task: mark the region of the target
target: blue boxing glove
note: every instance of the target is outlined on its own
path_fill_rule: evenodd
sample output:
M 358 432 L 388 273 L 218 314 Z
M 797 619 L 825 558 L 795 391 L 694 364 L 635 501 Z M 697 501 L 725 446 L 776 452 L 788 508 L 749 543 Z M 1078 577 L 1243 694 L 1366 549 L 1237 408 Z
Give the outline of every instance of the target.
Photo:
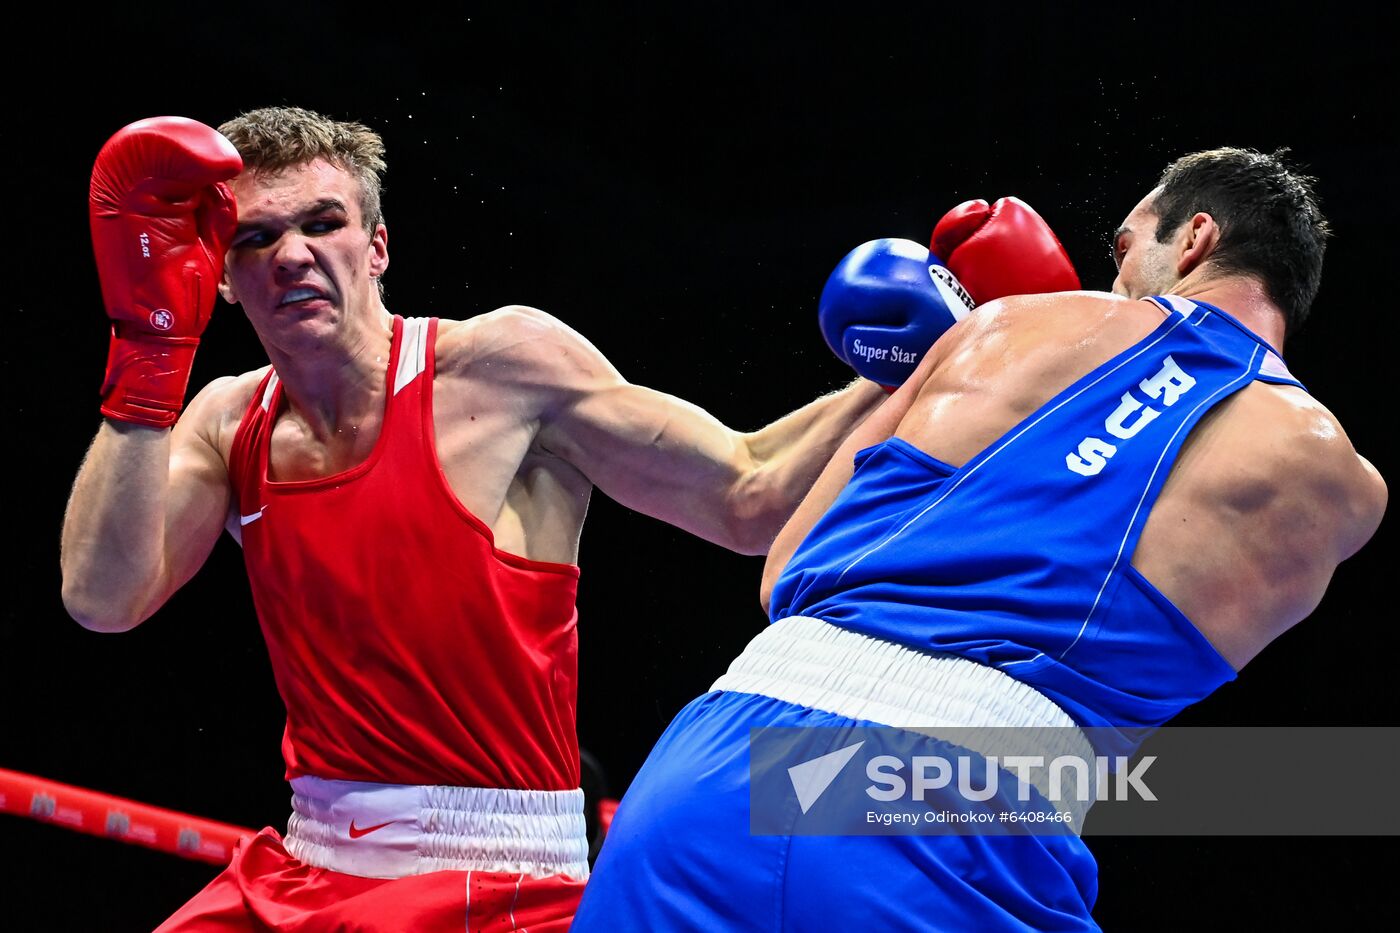
M 862 376 L 889 388 L 900 386 L 939 337 L 974 308 L 976 303 L 942 262 L 927 249 L 911 240 L 887 238 L 867 242 L 849 253 L 829 276 L 819 302 L 819 322 L 824 337 L 832 352 Z

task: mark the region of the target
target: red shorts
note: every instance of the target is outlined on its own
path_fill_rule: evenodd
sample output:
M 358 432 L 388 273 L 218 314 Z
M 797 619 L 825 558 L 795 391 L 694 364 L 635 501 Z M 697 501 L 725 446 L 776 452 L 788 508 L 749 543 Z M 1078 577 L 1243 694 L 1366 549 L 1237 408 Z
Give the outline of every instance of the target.
M 286 853 L 278 833 L 269 827 L 235 851 L 231 865 L 158 929 L 157 933 L 203 931 L 365 931 L 457 931 L 461 933 L 506 933 L 517 930 L 533 933 L 566 933 L 586 883 L 561 875 L 542 878 L 514 873 L 449 870 L 392 879 L 368 878 L 307 866 Z

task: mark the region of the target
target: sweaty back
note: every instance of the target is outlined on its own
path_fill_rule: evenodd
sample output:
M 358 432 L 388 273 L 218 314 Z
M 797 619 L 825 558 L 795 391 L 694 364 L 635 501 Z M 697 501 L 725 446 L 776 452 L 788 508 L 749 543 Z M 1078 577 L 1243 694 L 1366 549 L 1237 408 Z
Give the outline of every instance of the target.
M 1072 383 L 957 468 L 897 436 L 857 453 L 853 478 L 795 552 L 774 586 L 770 617 L 810 616 L 865 634 L 929 651 L 959 655 L 1000 669 L 1056 700 L 1082 727 L 1155 727 L 1234 676 L 1234 671 L 1185 615 L 1130 564 L 1145 523 L 1190 429 L 1215 405 L 1256 380 L 1297 385 L 1276 353 L 1224 310 L 1175 296 L 1152 298 L 1165 315 L 1151 333 Z

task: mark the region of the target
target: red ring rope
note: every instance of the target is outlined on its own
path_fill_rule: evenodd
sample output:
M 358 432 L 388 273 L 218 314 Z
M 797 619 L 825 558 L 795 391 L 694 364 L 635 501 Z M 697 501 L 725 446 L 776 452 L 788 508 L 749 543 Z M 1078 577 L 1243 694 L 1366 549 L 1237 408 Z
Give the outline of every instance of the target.
M 80 832 L 145 846 L 185 858 L 227 865 L 237 842 L 256 835 L 254 830 L 202 818 L 21 773 L 0 768 L 0 811 L 49 823 Z

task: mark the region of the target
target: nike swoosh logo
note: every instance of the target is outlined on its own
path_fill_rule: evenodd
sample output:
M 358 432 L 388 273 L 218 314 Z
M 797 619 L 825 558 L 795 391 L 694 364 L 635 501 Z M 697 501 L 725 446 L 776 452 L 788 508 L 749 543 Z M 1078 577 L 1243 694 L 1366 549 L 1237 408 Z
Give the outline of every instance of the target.
M 374 832 L 398 821 L 394 820 L 387 821 L 383 823 L 363 828 L 358 828 L 352 819 L 348 832 L 351 839 L 357 839 L 363 836 Z

